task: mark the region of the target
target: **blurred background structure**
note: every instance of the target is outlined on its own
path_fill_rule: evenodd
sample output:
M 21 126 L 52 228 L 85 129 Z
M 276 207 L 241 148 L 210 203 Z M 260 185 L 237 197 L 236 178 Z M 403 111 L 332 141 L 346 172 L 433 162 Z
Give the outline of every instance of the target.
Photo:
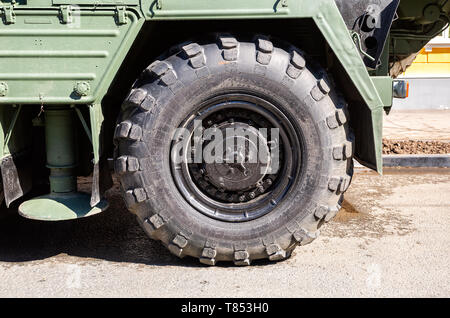
M 449 28 L 439 36 L 430 41 L 417 57 L 412 65 L 399 78 L 409 79 L 410 87 L 410 97 L 404 100 L 399 99 L 395 99 L 393 109 L 408 109 L 412 110 L 423 109 L 450 109 L 450 45 Z

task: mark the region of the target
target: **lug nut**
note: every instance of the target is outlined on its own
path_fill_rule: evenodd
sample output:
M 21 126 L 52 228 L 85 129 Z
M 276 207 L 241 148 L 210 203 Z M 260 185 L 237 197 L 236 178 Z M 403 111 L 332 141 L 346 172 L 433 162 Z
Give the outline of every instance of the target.
M 241 195 L 239 198 L 239 199 L 240 202 L 244 202 L 246 198 L 245 199 L 245 195 Z
M 252 199 L 253 199 L 257 196 L 256 195 L 254 192 L 250 192 L 252 193 L 249 193 L 249 197 Z

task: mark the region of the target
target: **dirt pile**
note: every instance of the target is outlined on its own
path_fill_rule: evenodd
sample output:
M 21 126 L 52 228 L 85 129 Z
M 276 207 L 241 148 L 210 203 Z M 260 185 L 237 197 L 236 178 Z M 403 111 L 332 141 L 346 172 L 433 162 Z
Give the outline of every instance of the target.
M 434 141 L 406 140 L 402 141 L 396 140 L 391 140 L 383 139 L 383 154 L 446 154 L 450 154 L 450 142 Z

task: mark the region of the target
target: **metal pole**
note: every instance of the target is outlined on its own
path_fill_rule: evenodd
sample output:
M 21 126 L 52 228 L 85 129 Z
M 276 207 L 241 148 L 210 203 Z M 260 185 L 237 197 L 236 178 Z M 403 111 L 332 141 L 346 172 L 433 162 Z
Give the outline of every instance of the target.
M 75 152 L 74 127 L 74 113 L 72 109 L 67 108 L 50 107 L 44 111 L 45 117 L 46 150 L 47 158 L 47 167 L 50 168 L 50 185 L 51 193 L 62 193 L 75 192 L 77 189 L 77 181 L 73 171 L 77 164 Z

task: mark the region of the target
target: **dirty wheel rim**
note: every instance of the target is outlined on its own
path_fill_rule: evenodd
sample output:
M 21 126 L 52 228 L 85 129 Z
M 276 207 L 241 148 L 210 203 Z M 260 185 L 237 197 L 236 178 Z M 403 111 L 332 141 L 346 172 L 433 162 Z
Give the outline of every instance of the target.
M 258 218 L 274 210 L 287 195 L 298 178 L 302 163 L 302 144 L 301 132 L 283 112 L 274 104 L 263 98 L 241 93 L 221 95 L 210 99 L 201 105 L 184 120 L 175 134 L 171 147 L 171 171 L 177 187 L 188 203 L 200 212 L 214 219 L 231 222 L 244 222 Z M 217 133 L 224 138 L 216 140 Z M 216 154 L 217 149 L 222 149 L 222 153 Z M 213 149 L 210 153 L 204 149 Z

